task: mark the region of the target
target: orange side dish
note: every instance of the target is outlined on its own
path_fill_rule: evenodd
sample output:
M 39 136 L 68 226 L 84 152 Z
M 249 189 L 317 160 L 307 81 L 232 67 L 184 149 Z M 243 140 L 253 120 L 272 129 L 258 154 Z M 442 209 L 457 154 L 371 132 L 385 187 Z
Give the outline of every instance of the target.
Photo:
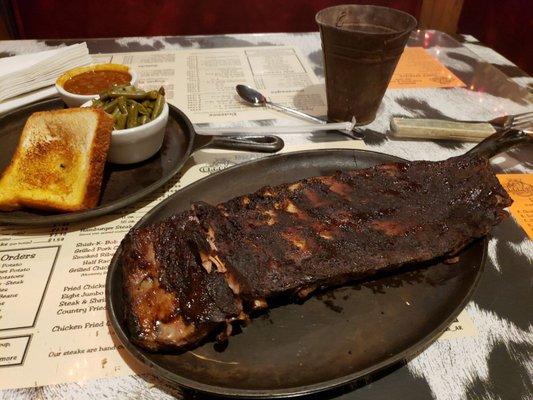
M 115 85 L 122 85 L 130 83 L 132 78 L 130 74 L 126 72 L 109 70 L 96 70 L 92 71 L 84 72 L 68 79 L 63 86 L 66 91 L 76 94 L 85 95 L 97 94 L 110 88 Z

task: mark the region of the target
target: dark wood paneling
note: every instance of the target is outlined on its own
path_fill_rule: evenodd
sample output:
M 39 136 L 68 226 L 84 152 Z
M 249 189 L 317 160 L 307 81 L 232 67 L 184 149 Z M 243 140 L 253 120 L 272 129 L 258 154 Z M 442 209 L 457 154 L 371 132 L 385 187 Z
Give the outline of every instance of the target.
M 318 30 L 314 17 L 317 11 L 328 6 L 347 3 L 346 0 L 185 0 L 178 1 L 166 0 L 132 0 L 110 1 L 78 0 L 11 0 L 21 38 L 78 38 L 132 36 L 179 35 L 266 32 L 285 32 L 314 31 Z M 370 3 L 397 8 L 418 16 L 422 0 L 380 0 L 368 1 L 360 0 L 353 3 Z
M 459 19 L 463 3 L 463 0 L 423 0 L 420 15 L 420 21 L 419 25 L 421 28 L 438 30 L 449 33 L 456 33 Z
M 459 32 L 473 35 L 482 42 L 500 53 L 512 61 L 529 74 L 533 74 L 533 52 L 532 48 L 533 38 L 533 0 L 502 0 L 498 1 L 476 0 L 464 0 L 463 10 L 459 22 Z M 506 72 L 512 76 L 511 71 Z
M 16 38 L 16 24 L 14 19 L 10 2 L 7 0 L 0 0 L 0 40 L 3 40 Z

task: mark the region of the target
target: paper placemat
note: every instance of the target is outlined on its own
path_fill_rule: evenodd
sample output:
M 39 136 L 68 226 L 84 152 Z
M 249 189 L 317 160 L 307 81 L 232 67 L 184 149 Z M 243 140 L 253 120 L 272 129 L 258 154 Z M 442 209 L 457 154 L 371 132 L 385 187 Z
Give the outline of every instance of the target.
M 92 55 L 94 62 L 110 62 L 130 65 L 139 75 L 138 85 L 144 89 L 156 89 L 164 85 L 168 101 L 186 113 L 193 123 L 234 122 L 279 118 L 285 115 L 262 107 L 251 107 L 239 100 L 235 88 L 237 84 L 247 84 L 255 88 L 275 102 L 281 103 L 313 115 L 326 115 L 326 101 L 324 89 L 305 56 L 294 46 L 259 46 L 216 49 L 196 49 L 173 51 L 155 51 Z
M 212 173 L 242 162 L 265 156 L 264 154 L 233 151 L 203 150 L 194 154 L 196 162 L 180 177 L 175 177 L 163 188 L 148 198 L 109 215 L 80 223 L 58 224 L 47 227 L 29 227 L 0 225 L 0 374 L 0 389 L 31 387 L 147 372 L 146 368 L 128 355 L 114 338 L 107 321 L 104 290 L 108 265 L 122 238 L 137 221 L 161 201 L 185 186 Z M 349 141 L 315 143 L 283 149 L 283 152 L 330 148 L 364 148 L 363 141 Z
M 504 188 L 512 199 L 514 203 L 508 208 L 511 214 L 526 233 L 531 240 L 533 240 L 533 174 L 498 174 L 497 177 Z

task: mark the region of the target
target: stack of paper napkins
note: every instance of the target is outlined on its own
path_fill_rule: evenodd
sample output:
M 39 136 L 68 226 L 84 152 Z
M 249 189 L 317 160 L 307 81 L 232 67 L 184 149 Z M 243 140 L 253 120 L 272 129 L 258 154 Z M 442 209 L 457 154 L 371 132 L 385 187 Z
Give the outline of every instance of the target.
M 56 79 L 67 70 L 80 66 L 87 65 L 92 62 L 86 43 L 81 43 L 73 45 L 40 52 L 9 57 L 0 59 L 0 112 L 13 108 L 13 105 L 19 106 L 54 93 L 50 86 L 55 84 Z

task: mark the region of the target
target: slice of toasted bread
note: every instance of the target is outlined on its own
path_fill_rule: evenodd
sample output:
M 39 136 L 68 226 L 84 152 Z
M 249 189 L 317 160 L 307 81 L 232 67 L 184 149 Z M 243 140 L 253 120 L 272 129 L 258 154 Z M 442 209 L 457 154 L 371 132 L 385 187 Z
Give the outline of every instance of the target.
M 88 209 L 96 206 L 99 198 L 104 167 L 110 142 L 113 123 L 112 117 L 100 109 L 84 108 L 71 108 L 71 109 L 37 112 L 31 115 L 27 120 L 19 140 L 18 146 L 10 163 L 0 177 L 0 210 L 14 210 L 24 207 L 47 210 L 68 212 Z

